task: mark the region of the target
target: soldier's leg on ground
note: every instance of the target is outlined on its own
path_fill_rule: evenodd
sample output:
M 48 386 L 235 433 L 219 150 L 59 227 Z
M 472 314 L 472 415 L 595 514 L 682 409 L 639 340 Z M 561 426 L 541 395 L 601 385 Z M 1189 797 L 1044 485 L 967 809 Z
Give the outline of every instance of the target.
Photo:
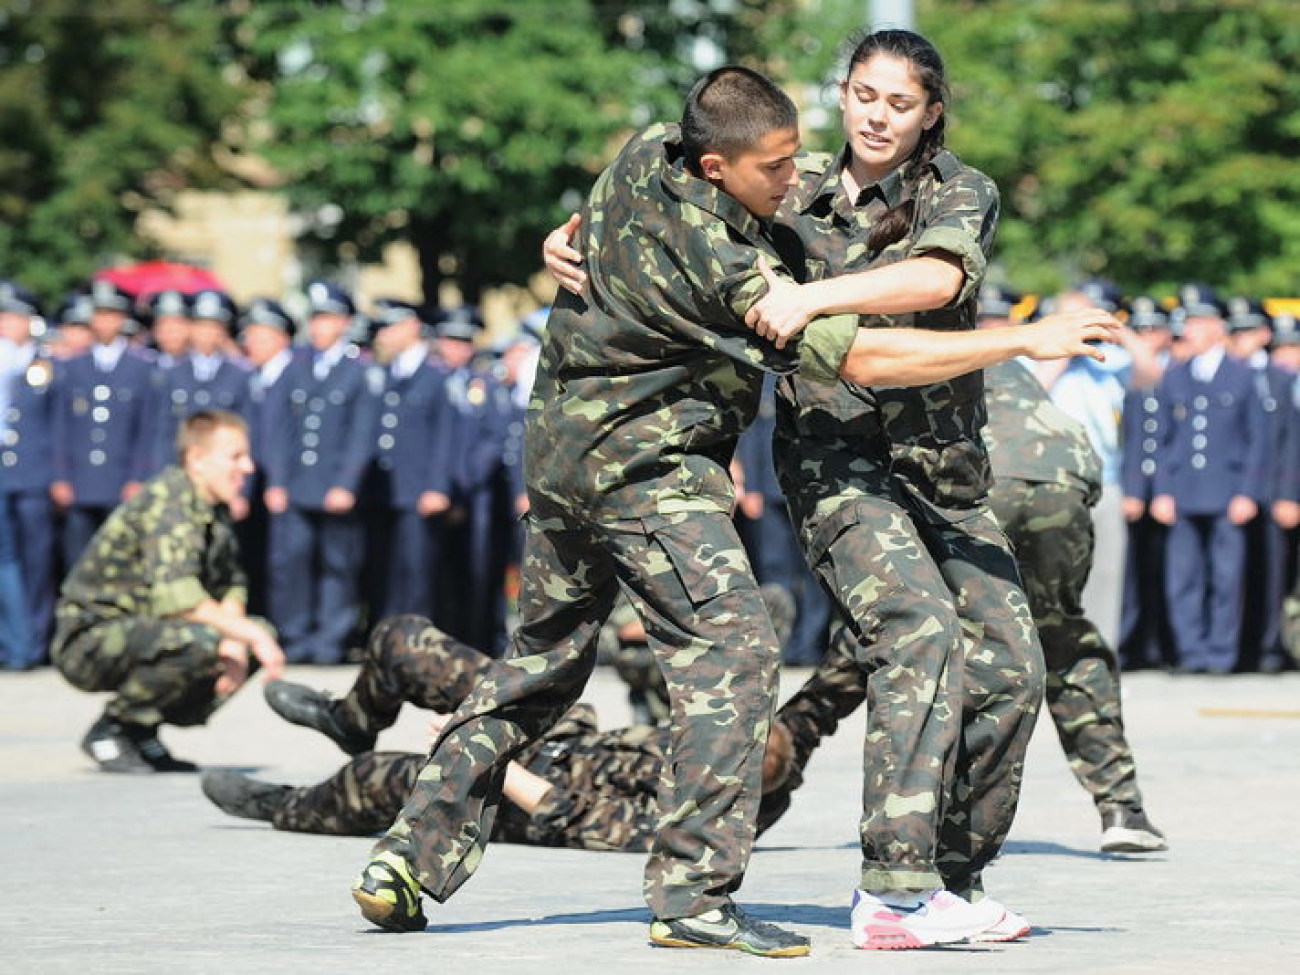
M 1169 528 L 1166 564 L 1166 597 L 1178 666 L 1187 669 L 1203 669 L 1209 665 L 1207 639 L 1207 552 L 1203 540 L 1203 529 L 1200 517 L 1182 515 Z
M 949 889 L 964 895 L 980 891 L 982 869 L 999 853 L 1011 826 L 1018 802 L 1025 755 L 1044 692 L 1044 666 L 1041 649 L 1013 556 L 991 513 L 983 506 L 948 513 L 919 507 L 916 518 L 926 534 L 926 543 L 952 591 L 964 634 L 964 674 L 961 736 L 958 745 L 956 780 L 941 834 L 941 870 Z
M 514 656 L 492 664 L 453 716 L 433 750 L 397 820 L 375 846 L 375 856 L 393 855 L 404 860 L 423 889 L 440 902 L 450 896 L 477 869 L 494 821 L 507 762 L 529 742 L 541 737 L 579 697 L 594 666 L 596 639 L 618 589 L 603 541 L 583 527 L 564 524 L 560 516 L 549 517 L 542 529 L 538 513 L 529 517 L 521 598 L 522 621 L 515 635 Z
M 404 702 L 442 713 L 454 711 L 462 702 L 491 662 L 490 658 L 441 631 L 426 618 L 414 615 L 403 615 L 381 620 L 369 636 L 361 667 L 349 693 L 337 702 L 336 715 L 351 729 L 371 736 L 393 725 Z
M 1208 587 L 1207 599 L 1209 616 L 1207 665 L 1212 671 L 1225 673 L 1232 670 L 1237 661 L 1242 623 L 1242 583 L 1245 567 L 1246 537 L 1244 528 L 1231 523 L 1226 515 L 1214 516 L 1208 551 Z
M 275 828 L 288 831 L 342 835 L 368 835 L 387 828 L 400 812 L 425 762 L 424 754 L 385 752 L 368 752 L 351 760 L 329 778 L 314 786 L 294 790 L 271 819 Z
M 990 504 L 1014 551 L 1043 650 L 1046 667 L 1046 703 L 1070 767 L 1101 813 L 1114 806 L 1142 807 L 1132 750 L 1124 734 L 1117 660 L 1095 626 L 1083 613 L 1081 595 L 1092 560 L 1093 525 L 1083 492 L 1065 485 L 998 481 L 990 495 Z
M 731 519 L 721 512 L 695 511 L 673 516 L 660 516 L 630 525 L 625 533 L 610 535 L 621 581 L 644 623 L 648 639 L 663 670 L 671 704 L 672 758 L 660 790 L 664 814 L 646 870 L 645 892 L 653 914 L 660 919 L 690 918 L 725 905 L 743 878 L 752 846 L 760 796 L 763 753 L 773 708 L 780 651 L 758 587 Z

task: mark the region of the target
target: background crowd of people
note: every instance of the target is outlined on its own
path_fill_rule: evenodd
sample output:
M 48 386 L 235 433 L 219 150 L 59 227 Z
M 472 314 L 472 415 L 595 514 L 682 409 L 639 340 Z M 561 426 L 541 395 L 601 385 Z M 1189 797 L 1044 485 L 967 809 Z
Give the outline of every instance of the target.
M 481 320 L 470 306 L 428 313 L 409 303 L 381 297 L 361 315 L 350 293 L 328 281 L 309 284 L 302 328 L 275 300 L 255 299 L 241 309 L 219 289 L 135 294 L 99 279 L 47 315 L 39 299 L 19 284 L 0 281 L 0 639 L 7 668 L 25 669 L 46 663 L 57 585 L 111 509 L 174 459 L 173 439 L 180 419 L 204 407 L 230 409 L 249 420 L 258 471 L 238 511 L 253 607 L 275 621 L 291 663 L 341 663 L 374 622 L 394 613 L 419 613 L 470 644 L 495 655 L 505 644 L 525 496 L 520 461 L 522 426 L 545 313 L 533 313 L 504 342 L 484 346 Z M 1291 315 L 1271 316 L 1251 298 L 1222 299 L 1209 286 L 1188 284 L 1175 299 L 1124 298 L 1107 282 L 1095 281 L 1035 303 L 1000 287 L 985 288 L 983 307 L 1009 315 L 1091 304 L 1125 316 L 1130 334 L 1102 363 L 1081 357 L 1035 367 L 1055 403 L 1084 426 L 1102 462 L 1104 491 L 1096 509 L 1096 566 L 1084 603 L 1126 666 L 1219 672 L 1289 667 L 1285 606 L 1296 575 L 1294 533 L 1300 513 L 1300 334 Z M 799 606 L 795 628 L 784 650 L 787 663 L 816 664 L 824 650 L 832 608 L 804 565 L 772 466 L 770 395 L 736 457 L 737 517 L 760 582 L 783 585 Z

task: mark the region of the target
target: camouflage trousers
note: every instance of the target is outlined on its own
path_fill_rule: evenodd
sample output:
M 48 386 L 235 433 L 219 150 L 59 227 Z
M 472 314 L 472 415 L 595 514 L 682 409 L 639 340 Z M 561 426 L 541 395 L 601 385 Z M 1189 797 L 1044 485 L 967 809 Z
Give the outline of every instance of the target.
M 1013 548 L 1043 649 L 1046 667 L 1046 703 L 1071 770 L 1102 812 L 1116 806 L 1142 807 L 1133 755 L 1124 732 L 1117 660 L 1114 652 L 1082 609 L 1082 592 L 1093 562 L 1093 524 L 1083 491 L 1066 485 L 997 479 L 990 494 L 990 505 Z
M 446 634 L 425 617 L 408 614 L 385 618 L 375 626 L 367 642 L 359 671 L 350 690 L 339 702 L 337 715 L 351 728 L 365 734 L 375 734 L 393 725 L 404 702 L 441 713 L 453 712 L 463 702 L 492 661 L 488 656 Z M 387 826 L 392 820 L 391 815 L 382 825 Z
M 447 724 L 398 819 L 375 848 L 405 857 L 425 890 L 442 902 L 476 870 L 495 820 L 507 761 L 558 721 L 580 695 L 595 664 L 598 633 L 622 587 L 640 615 L 669 688 L 671 761 L 664 766 L 658 791 L 662 814 L 645 874 L 645 897 L 655 917 L 693 916 L 723 904 L 742 881 L 752 847 L 764 749 L 775 693 L 779 649 L 746 557 L 729 517 L 721 511 L 694 511 L 613 523 L 599 522 L 535 501 L 527 522 L 520 602 L 521 620 L 508 658 L 493 664 Z
M 215 685 L 219 672 L 218 646 L 221 634 L 210 626 L 173 619 L 129 618 L 83 625 L 81 620 L 59 618 L 52 647 L 51 658 L 62 675 L 73 685 L 85 691 L 116 691 L 103 712 L 108 717 L 128 725 L 152 728 L 164 723 L 183 726 L 204 724 L 225 699 L 216 696 Z
M 864 700 L 869 704 L 864 753 L 863 888 L 914 888 L 941 885 L 965 895 L 982 889 L 982 871 L 1000 852 L 1018 805 L 1024 758 L 1044 689 L 1041 650 L 1007 542 L 985 506 L 946 510 L 930 504 L 891 479 L 875 486 L 875 494 L 847 499 L 826 514 L 791 500 L 810 563 L 838 604 L 846 630 L 811 679 L 779 713 L 796 738 L 796 756 L 807 756 L 842 717 Z
M 528 768 L 553 784 L 532 815 L 505 803 L 491 833 L 494 841 L 595 850 L 649 852 L 659 815 L 657 787 L 665 760 L 666 729 L 633 728 L 614 731 L 551 735 L 522 760 Z M 330 778 L 312 787 L 295 789 L 274 815 L 273 825 L 281 830 L 339 835 L 367 835 L 387 828 L 401 811 L 425 763 L 424 754 L 371 752 L 355 757 Z

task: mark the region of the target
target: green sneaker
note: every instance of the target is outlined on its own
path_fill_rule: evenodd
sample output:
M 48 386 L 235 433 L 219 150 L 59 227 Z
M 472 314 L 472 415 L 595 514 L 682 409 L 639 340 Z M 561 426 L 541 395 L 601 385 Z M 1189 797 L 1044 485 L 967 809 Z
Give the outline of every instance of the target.
M 650 925 L 650 941 L 657 946 L 675 947 L 733 949 L 764 957 L 797 957 L 809 954 L 810 942 L 808 938 L 785 930 L 775 925 L 755 920 L 747 916 L 739 906 L 729 903 L 698 916 L 668 920 L 656 919 Z
M 423 930 L 428 922 L 421 908 L 421 889 L 412 876 L 409 867 L 404 859 L 392 853 L 381 852 L 365 867 L 352 888 L 352 896 L 366 919 L 380 928 L 396 932 L 410 932 Z

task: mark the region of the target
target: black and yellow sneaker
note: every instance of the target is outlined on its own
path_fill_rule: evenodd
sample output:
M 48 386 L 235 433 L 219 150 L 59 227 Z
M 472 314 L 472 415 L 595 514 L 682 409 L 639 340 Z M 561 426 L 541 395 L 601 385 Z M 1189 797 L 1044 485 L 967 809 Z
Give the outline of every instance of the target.
M 672 947 L 733 949 L 764 957 L 796 957 L 808 955 L 811 940 L 771 924 L 752 919 L 737 905 L 729 903 L 697 916 L 669 920 L 655 919 L 650 925 L 650 940 L 653 945 Z
M 396 932 L 410 932 L 424 930 L 427 920 L 421 908 L 421 891 L 404 859 L 392 853 L 381 852 L 365 867 L 353 887 L 352 896 L 366 919 L 380 928 Z

